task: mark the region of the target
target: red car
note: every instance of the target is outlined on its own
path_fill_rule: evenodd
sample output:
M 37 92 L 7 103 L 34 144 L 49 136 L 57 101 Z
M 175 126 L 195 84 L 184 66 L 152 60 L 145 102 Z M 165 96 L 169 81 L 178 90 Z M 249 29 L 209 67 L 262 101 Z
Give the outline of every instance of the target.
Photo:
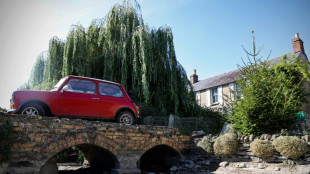
M 122 85 L 113 82 L 97 79 L 75 76 L 66 76 L 59 81 L 52 90 L 48 91 L 28 90 L 22 90 L 13 92 L 11 103 L 11 110 L 8 112 L 14 114 L 31 115 L 36 116 L 38 115 L 71 116 L 113 119 L 120 123 L 129 124 L 134 124 L 135 119 L 138 117 L 138 108 L 134 102 L 131 99 L 125 90 Z

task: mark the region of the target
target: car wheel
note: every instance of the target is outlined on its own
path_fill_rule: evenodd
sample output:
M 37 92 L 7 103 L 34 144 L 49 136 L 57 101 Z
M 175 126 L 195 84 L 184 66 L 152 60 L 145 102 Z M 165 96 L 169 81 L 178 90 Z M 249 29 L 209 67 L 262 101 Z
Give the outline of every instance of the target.
M 123 111 L 125 112 L 122 112 L 118 115 L 117 120 L 118 123 L 121 123 L 129 125 L 133 125 L 134 123 L 134 119 L 133 115 L 129 112 L 127 111 Z
M 45 112 L 43 108 L 41 108 L 43 107 L 39 105 L 34 103 L 29 103 L 31 104 L 26 104 L 26 105 L 22 107 L 20 114 L 23 115 L 38 116 L 40 115 L 43 116 L 45 115 Z

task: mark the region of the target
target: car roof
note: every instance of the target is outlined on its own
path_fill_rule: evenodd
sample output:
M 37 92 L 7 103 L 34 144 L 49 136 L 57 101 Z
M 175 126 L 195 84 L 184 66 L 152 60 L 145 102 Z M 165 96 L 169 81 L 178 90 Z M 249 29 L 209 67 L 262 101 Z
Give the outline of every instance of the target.
M 70 76 L 65 76 L 71 78 L 87 79 L 94 80 L 104 82 L 105 82 L 117 85 L 120 85 L 121 87 L 121 84 L 115 82 L 99 79 L 87 77 L 79 76 L 68 75 Z

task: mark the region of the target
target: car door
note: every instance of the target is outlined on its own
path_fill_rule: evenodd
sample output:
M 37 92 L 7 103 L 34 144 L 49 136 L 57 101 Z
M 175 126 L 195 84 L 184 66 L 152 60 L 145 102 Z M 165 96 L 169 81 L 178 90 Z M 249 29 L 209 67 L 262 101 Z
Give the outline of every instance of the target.
M 99 109 L 100 107 L 99 115 L 102 117 L 109 118 L 113 118 L 118 110 L 119 109 L 124 106 L 125 102 L 124 100 L 125 95 L 124 94 L 118 85 L 110 83 L 103 82 L 99 82 L 98 85 L 99 99 L 100 97 L 99 104 Z
M 98 104 L 99 99 L 97 94 L 96 85 L 96 81 L 81 79 L 75 78 L 71 78 L 64 86 L 62 90 L 61 89 L 61 94 L 57 103 L 57 110 L 59 115 L 74 116 L 98 116 L 98 110 L 99 102 Z

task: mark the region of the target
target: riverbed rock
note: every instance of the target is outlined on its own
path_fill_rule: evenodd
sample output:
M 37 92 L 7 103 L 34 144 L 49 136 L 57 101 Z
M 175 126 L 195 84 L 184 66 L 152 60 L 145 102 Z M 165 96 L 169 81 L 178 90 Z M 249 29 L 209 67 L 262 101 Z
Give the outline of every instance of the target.
M 228 166 L 229 162 L 225 161 L 223 162 L 222 162 L 218 165 L 221 167 L 226 168 L 224 167 Z
M 177 170 L 178 168 L 175 166 L 174 166 L 170 168 L 170 172 L 171 170 L 172 172 Z
M 260 163 L 259 165 L 258 163 L 258 169 L 264 169 L 266 167 L 264 165 Z

